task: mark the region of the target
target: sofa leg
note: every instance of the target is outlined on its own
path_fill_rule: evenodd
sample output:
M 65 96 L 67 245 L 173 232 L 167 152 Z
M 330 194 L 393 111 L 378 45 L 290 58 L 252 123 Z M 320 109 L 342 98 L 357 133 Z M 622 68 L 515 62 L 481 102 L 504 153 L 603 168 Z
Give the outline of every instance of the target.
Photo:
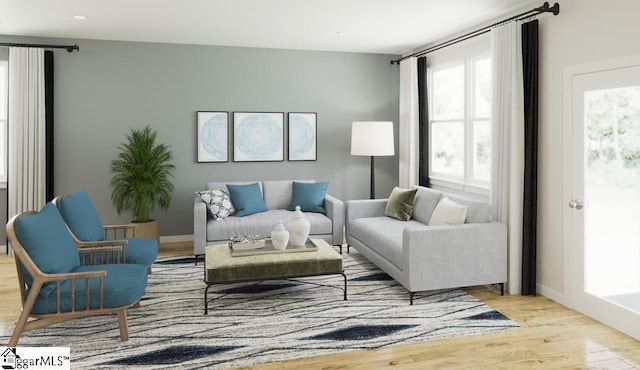
M 350 250 L 350 246 L 351 245 L 347 244 L 347 254 L 349 254 Z
M 504 287 L 505 283 L 500 283 L 501 296 L 504 296 Z
M 413 305 L 413 301 L 415 294 L 415 292 L 409 292 L 410 304 L 411 305 Z

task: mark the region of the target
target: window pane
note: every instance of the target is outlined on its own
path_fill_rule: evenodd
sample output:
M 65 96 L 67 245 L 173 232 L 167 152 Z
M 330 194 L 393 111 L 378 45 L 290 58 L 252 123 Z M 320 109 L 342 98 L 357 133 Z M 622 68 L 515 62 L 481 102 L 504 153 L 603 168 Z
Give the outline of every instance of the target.
M 0 119 L 7 119 L 7 91 L 8 87 L 7 76 L 7 64 L 0 61 Z
M 6 144 L 6 120 L 0 120 L 0 181 L 6 181 L 7 176 L 6 165 L 6 155 L 7 151 Z
M 473 174 L 474 180 L 490 181 L 491 161 L 491 121 L 475 121 L 473 125 Z
M 491 110 L 491 65 L 490 58 L 475 60 L 474 67 L 475 77 L 474 90 L 475 98 L 474 117 L 479 118 L 485 118 L 490 116 Z
M 464 116 L 464 106 L 465 102 L 464 87 L 464 65 L 458 65 L 458 66 L 437 70 L 433 72 L 433 119 L 439 120 L 442 119 L 462 119 Z
M 464 173 L 464 126 L 463 122 L 445 122 L 443 123 L 432 123 L 431 128 L 431 141 L 432 145 L 431 154 L 431 167 L 433 172 L 438 173 L 462 177 Z

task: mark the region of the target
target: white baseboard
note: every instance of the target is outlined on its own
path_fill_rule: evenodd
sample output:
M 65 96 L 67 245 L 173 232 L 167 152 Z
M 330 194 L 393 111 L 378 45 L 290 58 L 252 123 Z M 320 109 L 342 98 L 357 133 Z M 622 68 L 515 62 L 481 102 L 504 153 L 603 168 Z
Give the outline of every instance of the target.
M 556 290 L 552 289 L 540 284 L 536 284 L 536 290 L 538 294 L 550 299 L 558 303 L 568 307 L 564 294 Z
M 160 243 L 183 242 L 193 242 L 195 236 L 191 235 L 171 235 L 169 236 L 161 236 L 160 239 Z

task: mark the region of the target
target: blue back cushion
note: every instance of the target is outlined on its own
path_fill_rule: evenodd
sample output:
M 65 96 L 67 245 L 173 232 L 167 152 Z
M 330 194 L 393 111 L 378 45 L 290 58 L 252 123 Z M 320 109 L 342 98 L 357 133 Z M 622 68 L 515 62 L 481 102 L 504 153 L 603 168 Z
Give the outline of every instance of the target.
M 103 225 L 88 195 L 84 190 L 79 188 L 73 195 L 60 198 L 58 204 L 60 212 L 64 220 L 77 238 L 82 241 L 98 241 L 104 239 Z
M 292 199 L 290 210 L 295 210 L 295 206 L 300 206 L 301 211 L 307 212 L 326 213 L 326 209 L 324 207 L 324 202 L 326 191 L 328 187 L 328 182 L 307 183 L 293 182 Z
M 36 214 L 19 216 L 15 226 L 16 235 L 20 243 L 40 270 L 45 273 L 68 273 L 80 265 L 79 255 L 75 243 L 71 237 L 57 208 L 52 203 L 48 203 Z M 47 296 L 55 289 L 55 283 L 48 283 L 43 289 L 41 294 Z M 26 283 L 31 286 L 32 280 L 29 275 L 25 274 Z
M 268 210 L 263 199 L 258 183 L 252 183 L 254 184 L 242 185 L 234 185 L 228 184 L 227 189 L 229 190 L 234 208 L 236 209 L 235 216 L 240 217 L 267 211 Z

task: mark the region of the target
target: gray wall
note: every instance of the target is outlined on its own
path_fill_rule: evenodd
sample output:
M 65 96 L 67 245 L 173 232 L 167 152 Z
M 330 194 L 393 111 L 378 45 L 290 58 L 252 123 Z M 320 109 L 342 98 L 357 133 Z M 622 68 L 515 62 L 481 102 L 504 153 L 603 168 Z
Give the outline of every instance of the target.
M 369 158 L 350 156 L 350 125 L 355 120 L 392 120 L 395 124 L 397 133 L 399 69 L 389 64 L 394 55 L 322 52 L 107 41 L 21 38 L 0 36 L 2 42 L 33 42 L 78 43 L 81 51 L 72 53 L 61 50 L 55 51 L 55 194 L 71 193 L 77 187 L 86 188 L 104 223 L 129 222 L 129 215 L 118 216 L 112 206 L 108 184 L 110 179 L 109 165 L 130 128 L 150 125 L 159 130 L 159 139 L 172 147 L 175 155 L 175 189 L 170 209 L 156 210 L 153 215 L 160 223 L 161 236 L 192 234 L 192 212 L 194 191 L 203 189 L 207 181 L 289 179 L 313 178 L 330 181 L 329 193 L 343 199 L 367 198 L 369 193 Z M 199 110 L 246 111 L 306 111 L 318 113 L 318 160 L 313 162 L 225 163 L 196 163 L 195 115 Z M 386 197 L 397 182 L 398 155 L 376 159 L 376 192 L 378 197 Z

